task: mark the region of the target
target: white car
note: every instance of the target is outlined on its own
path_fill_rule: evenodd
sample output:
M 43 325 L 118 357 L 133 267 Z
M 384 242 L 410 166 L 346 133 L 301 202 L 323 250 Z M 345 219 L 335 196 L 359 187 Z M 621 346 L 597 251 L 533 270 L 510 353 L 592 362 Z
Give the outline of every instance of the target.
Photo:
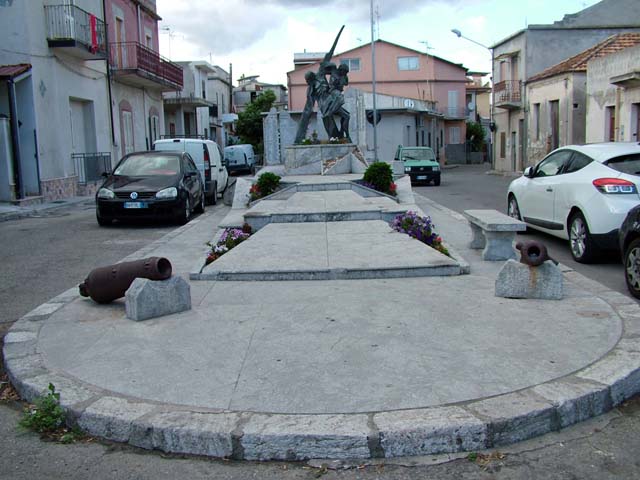
M 526 168 L 522 177 L 512 181 L 508 189 L 508 215 L 523 221 L 529 226 L 558 237 L 569 240 L 571 252 L 575 260 L 587 264 L 598 256 L 599 251 L 617 249 L 618 231 L 629 210 L 639 204 L 638 185 L 640 181 L 640 143 L 624 143 L 607 143 L 566 146 L 553 151 L 535 166 Z
M 199 171 L 203 183 L 205 187 L 205 193 L 208 203 L 216 205 L 218 196 L 222 195 L 227 186 L 228 180 L 228 173 L 226 168 L 223 163 L 221 150 L 217 143 L 210 140 L 198 138 L 188 138 L 173 138 L 157 140 L 153 145 L 153 149 L 157 151 L 176 151 L 189 153 Z

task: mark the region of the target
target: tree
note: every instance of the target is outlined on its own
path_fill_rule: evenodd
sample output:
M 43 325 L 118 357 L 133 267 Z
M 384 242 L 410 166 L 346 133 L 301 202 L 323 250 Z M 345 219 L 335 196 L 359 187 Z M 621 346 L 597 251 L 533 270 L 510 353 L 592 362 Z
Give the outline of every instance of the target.
M 242 143 L 252 144 L 258 153 L 263 153 L 263 120 L 262 113 L 270 110 L 276 99 L 274 92 L 267 90 L 262 93 L 251 103 L 246 107 L 245 111 L 238 114 L 238 120 L 236 126 L 236 133 L 240 138 Z
M 467 122 L 466 127 L 466 138 L 470 143 L 471 149 L 472 151 L 481 152 L 483 149 L 485 142 L 485 131 L 481 124 L 477 122 Z

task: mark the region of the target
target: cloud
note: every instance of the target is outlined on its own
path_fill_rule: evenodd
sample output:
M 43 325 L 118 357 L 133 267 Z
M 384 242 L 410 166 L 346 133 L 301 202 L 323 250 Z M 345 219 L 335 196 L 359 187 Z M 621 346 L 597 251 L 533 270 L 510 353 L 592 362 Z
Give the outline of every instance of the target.
M 262 4 L 259 5 L 249 1 L 231 1 L 221 0 L 213 3 L 207 0 L 191 0 L 187 2 L 177 2 L 173 0 L 158 0 L 158 12 L 163 18 L 162 26 L 170 26 L 173 34 L 183 37 L 186 42 L 197 46 L 200 50 L 217 54 L 226 54 L 244 49 L 249 46 L 257 43 L 271 30 L 281 28 L 285 24 L 286 16 L 281 13 L 280 8 Z

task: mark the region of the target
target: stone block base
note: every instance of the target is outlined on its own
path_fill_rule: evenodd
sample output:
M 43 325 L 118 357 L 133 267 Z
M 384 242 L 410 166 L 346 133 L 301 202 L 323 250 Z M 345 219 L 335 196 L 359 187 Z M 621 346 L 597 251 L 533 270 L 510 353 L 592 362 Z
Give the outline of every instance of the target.
M 155 281 L 137 277 L 126 292 L 125 297 L 126 316 L 131 320 L 139 321 L 185 311 L 191 309 L 190 285 L 181 276 L 173 276 L 167 280 Z
M 498 274 L 495 284 L 495 296 L 509 298 L 551 299 L 554 300 L 559 300 L 563 298 L 563 277 L 560 268 L 551 261 L 547 261 L 538 267 L 533 267 L 512 260 L 508 260 Z

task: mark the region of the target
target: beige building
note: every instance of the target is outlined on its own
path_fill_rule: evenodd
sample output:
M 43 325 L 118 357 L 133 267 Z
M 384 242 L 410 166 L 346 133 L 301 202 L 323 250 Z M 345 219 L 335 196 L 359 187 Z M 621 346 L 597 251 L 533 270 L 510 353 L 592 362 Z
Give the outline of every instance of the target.
M 595 58 L 588 62 L 587 75 L 587 121 L 586 138 L 587 142 L 615 141 L 640 141 L 640 44 L 600 58 Z
M 581 144 L 588 140 L 586 136 L 587 120 L 587 105 L 588 65 L 590 61 L 603 58 L 609 59 L 611 54 L 640 43 L 640 33 L 629 33 L 612 36 L 596 45 L 530 78 L 526 86 L 528 106 L 526 111 L 528 128 L 527 165 L 534 165 L 553 149 L 570 144 Z M 605 60 L 605 64 L 609 64 L 609 60 Z M 615 97 L 615 92 L 611 95 Z

